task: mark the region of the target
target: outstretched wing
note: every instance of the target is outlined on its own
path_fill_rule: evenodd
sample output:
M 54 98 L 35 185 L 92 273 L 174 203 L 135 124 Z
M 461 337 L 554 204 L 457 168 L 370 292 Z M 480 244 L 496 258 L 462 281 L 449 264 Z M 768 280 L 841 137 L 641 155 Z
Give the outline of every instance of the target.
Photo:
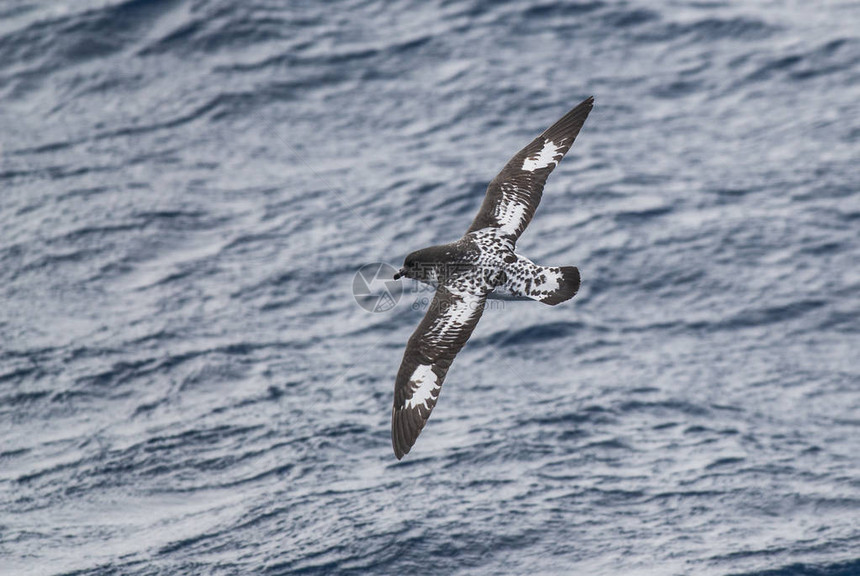
M 470 336 L 483 312 L 487 294 L 474 294 L 446 286 L 440 286 L 424 318 L 409 340 L 395 383 L 392 417 L 392 442 L 396 457 L 400 459 L 411 449 L 436 404 L 443 381 L 451 364 Z
M 489 227 L 499 228 L 518 239 L 531 220 L 540 201 L 544 185 L 549 175 L 572 145 L 593 106 L 593 97 L 589 97 L 569 112 L 514 156 L 488 186 L 487 193 L 479 212 L 467 233 Z

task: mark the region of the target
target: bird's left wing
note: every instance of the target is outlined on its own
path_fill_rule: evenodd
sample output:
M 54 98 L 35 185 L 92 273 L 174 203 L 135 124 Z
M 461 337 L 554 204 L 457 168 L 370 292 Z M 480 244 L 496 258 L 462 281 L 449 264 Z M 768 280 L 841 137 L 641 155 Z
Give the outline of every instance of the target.
M 548 176 L 571 147 L 593 106 L 592 96 L 575 107 L 514 156 L 488 186 L 487 193 L 476 217 L 466 233 L 487 228 L 498 228 L 517 240 L 532 218 L 541 199 L 543 189 Z
M 392 443 L 396 457 L 400 459 L 411 449 L 436 404 L 441 387 L 448 370 L 455 357 L 467 341 L 482 315 L 487 293 L 477 294 L 443 285 L 437 289 L 434 298 L 422 321 L 409 340 L 395 383 L 392 417 Z

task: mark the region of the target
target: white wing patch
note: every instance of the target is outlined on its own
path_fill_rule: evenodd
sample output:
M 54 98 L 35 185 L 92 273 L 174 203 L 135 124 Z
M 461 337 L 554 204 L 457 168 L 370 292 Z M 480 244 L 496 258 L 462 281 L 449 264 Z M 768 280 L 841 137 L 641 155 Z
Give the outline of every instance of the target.
M 459 289 L 453 285 L 446 288 L 459 298 L 448 307 L 437 311 L 437 315 L 434 322 L 429 328 L 426 339 L 437 347 L 444 348 L 453 344 L 455 339 L 459 337 L 461 327 L 465 325 L 477 314 L 482 314 L 484 298 L 481 294 L 474 294 L 465 289 Z M 430 408 L 428 401 L 437 397 L 441 386 L 438 376 L 433 370 L 431 365 L 419 364 L 414 371 L 409 380 L 409 384 L 412 389 L 412 396 L 405 401 L 403 408 L 414 408 L 423 404 L 425 408 Z
M 413 392 L 412 397 L 405 402 L 405 408 L 414 408 L 421 404 L 427 407 L 427 401 L 433 397 L 433 391 L 439 391 L 440 387 L 437 383 L 437 377 L 430 365 L 419 365 L 413 373 L 409 381 L 410 385 L 417 385 Z
M 545 168 L 552 164 L 553 167 L 557 165 L 563 155 L 561 151 L 561 147 L 557 146 L 552 140 L 545 140 L 544 146 L 536 156 L 526 158 L 523 163 L 522 170 L 529 171 Z
M 497 210 L 496 218 L 500 225 L 500 230 L 507 234 L 515 234 L 525 218 L 526 206 L 521 200 L 508 198 L 504 188 L 502 192 L 505 201 L 499 203 Z
M 448 286 L 448 290 L 453 294 L 461 298 L 462 302 L 448 308 L 447 312 L 439 316 L 436 326 L 442 327 L 443 332 L 455 325 L 460 326 L 464 325 L 474 314 L 482 312 L 482 306 L 484 299 L 482 295 L 473 293 L 464 288 L 453 286 Z

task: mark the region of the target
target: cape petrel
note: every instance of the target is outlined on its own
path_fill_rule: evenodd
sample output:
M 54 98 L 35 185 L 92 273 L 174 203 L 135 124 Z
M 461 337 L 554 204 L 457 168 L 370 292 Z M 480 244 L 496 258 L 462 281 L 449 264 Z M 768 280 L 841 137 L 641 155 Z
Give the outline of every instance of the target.
M 574 297 L 580 287 L 580 272 L 575 266 L 543 267 L 516 253 L 514 245 L 531 220 L 540 201 L 546 179 L 573 144 L 594 104 L 592 96 L 575 107 L 514 156 L 491 182 L 480 210 L 464 236 L 456 242 L 422 249 L 407 255 L 403 266 L 394 278 L 406 277 L 436 286 L 436 293 L 423 319 L 409 340 L 395 382 L 392 422 L 392 440 L 394 452 L 398 460 L 410 451 L 435 406 L 448 369 L 478 323 L 488 297 L 537 300 L 553 306 Z

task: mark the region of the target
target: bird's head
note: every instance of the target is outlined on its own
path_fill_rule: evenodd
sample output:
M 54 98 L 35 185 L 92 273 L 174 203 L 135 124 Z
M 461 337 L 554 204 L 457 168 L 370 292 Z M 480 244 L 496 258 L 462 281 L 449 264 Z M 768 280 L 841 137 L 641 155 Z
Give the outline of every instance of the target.
M 418 252 L 412 252 L 405 258 L 403 266 L 394 276 L 395 281 L 402 277 L 418 279 L 418 274 L 419 270 L 418 259 L 419 255 Z
M 424 282 L 435 280 L 436 276 L 435 265 L 438 259 L 436 252 L 436 247 L 432 247 L 416 251 L 411 253 L 405 258 L 403 266 L 394 276 L 395 280 L 404 277 Z

